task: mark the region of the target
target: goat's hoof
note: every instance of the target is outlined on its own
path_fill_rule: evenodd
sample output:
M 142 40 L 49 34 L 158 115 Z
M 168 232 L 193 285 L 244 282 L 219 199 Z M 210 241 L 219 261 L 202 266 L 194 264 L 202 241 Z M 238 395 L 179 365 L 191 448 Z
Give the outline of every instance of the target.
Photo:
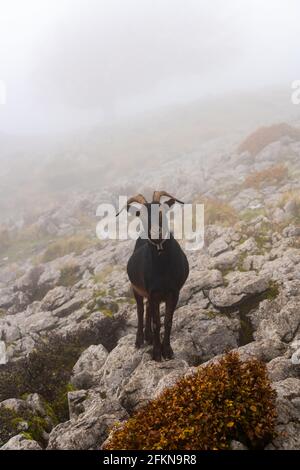
M 174 355 L 174 353 L 171 346 L 169 345 L 162 345 L 162 355 L 164 358 L 165 359 L 173 359 Z

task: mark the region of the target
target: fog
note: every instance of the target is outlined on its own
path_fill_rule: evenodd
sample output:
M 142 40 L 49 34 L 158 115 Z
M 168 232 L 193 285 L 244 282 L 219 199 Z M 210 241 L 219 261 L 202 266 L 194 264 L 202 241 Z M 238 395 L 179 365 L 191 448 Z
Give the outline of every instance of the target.
M 0 132 L 12 134 L 29 134 L 62 132 L 117 122 L 169 106 L 210 97 L 214 99 L 233 92 L 244 92 L 281 87 L 289 92 L 292 81 L 300 78 L 299 33 L 300 4 L 298 0 L 204 0 L 0 0 L 0 79 L 6 88 L 6 104 L 0 106 Z

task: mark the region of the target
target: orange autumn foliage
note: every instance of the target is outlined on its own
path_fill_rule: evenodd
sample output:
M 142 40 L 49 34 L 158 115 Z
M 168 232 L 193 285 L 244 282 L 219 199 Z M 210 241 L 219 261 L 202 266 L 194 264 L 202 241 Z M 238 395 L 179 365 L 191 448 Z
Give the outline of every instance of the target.
M 288 174 L 288 169 L 282 164 L 277 165 L 273 165 L 261 171 L 254 172 L 249 174 L 246 178 L 243 185 L 246 188 L 254 188 L 258 189 L 265 186 L 274 184 L 278 184 L 286 178 Z
M 195 374 L 183 377 L 175 386 L 166 390 L 157 398 L 135 413 L 128 421 L 117 426 L 104 446 L 105 450 L 215 450 L 229 449 L 231 440 L 235 439 L 244 442 L 249 448 L 256 449 L 262 448 L 276 435 L 274 430 L 276 417 L 275 402 L 276 395 L 270 384 L 264 364 L 255 359 L 242 362 L 237 353 L 230 352 L 218 361 L 199 368 Z

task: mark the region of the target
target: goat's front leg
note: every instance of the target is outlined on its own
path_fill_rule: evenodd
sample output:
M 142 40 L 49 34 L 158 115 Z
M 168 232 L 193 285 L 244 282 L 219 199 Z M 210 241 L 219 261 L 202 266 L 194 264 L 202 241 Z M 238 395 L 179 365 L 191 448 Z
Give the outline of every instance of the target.
M 179 294 L 174 292 L 170 294 L 167 298 L 166 303 L 166 307 L 164 325 L 164 336 L 162 344 L 162 354 L 165 359 L 173 359 L 174 355 L 172 348 L 170 344 L 170 338 L 174 311 L 176 307 L 178 300 Z
M 144 301 L 143 297 L 138 294 L 135 290 L 133 290 L 137 306 L 138 325 L 136 338 L 136 342 L 135 344 L 137 348 L 140 348 L 144 343 Z
M 151 301 L 151 299 L 149 303 L 150 313 L 153 320 L 153 359 L 156 361 L 161 361 L 161 350 L 160 329 L 160 305 L 158 300 Z
M 152 344 L 153 343 L 153 339 L 152 324 L 151 313 L 149 305 L 149 301 L 147 301 L 146 306 L 146 312 L 145 331 L 145 340 L 148 344 Z

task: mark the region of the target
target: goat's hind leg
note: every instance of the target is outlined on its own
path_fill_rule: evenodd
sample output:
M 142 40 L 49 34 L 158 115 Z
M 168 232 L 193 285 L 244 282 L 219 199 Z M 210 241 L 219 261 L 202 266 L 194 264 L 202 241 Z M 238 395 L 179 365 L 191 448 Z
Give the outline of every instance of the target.
M 136 342 L 135 344 L 137 348 L 139 348 L 143 346 L 144 342 L 144 300 L 142 296 L 141 296 L 133 289 L 134 296 L 136 301 L 137 307 L 138 325 L 136 337 Z

